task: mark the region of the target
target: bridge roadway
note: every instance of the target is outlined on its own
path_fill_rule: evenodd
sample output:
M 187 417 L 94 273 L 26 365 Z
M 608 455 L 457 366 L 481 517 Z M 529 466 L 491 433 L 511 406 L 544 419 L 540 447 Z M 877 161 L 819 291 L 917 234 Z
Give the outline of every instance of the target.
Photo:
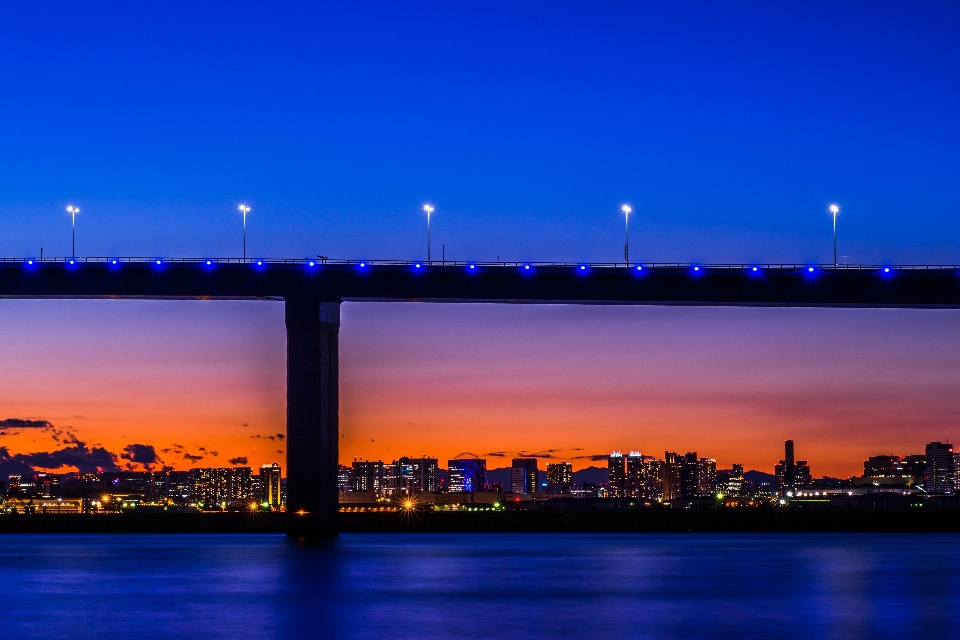
M 865 307 L 960 308 L 960 265 L 744 265 L 515 263 L 477 263 L 376 261 L 101 258 L 63 258 L 40 261 L 29 259 L 0 259 L 0 298 L 283 299 L 287 334 L 287 420 L 288 536 L 321 537 L 338 534 L 338 336 L 342 301 L 437 301 L 527 303 Z

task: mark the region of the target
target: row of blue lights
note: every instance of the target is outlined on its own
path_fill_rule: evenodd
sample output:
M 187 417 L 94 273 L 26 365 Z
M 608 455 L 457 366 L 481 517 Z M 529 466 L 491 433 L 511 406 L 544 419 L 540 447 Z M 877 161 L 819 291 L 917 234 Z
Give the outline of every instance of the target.
M 522 270 L 527 273 L 533 269 L 533 264 L 522 264 Z M 690 269 L 696 274 L 700 274 L 704 269 L 700 266 L 694 266 Z M 258 267 L 263 267 L 266 263 L 262 260 L 255 260 L 252 265 Z M 210 267 L 219 263 L 215 260 L 206 260 L 204 265 Z M 761 270 L 758 266 L 750 267 L 750 272 L 754 274 L 759 274 Z M 108 261 L 111 266 L 116 266 L 120 264 L 120 259 L 111 259 Z M 425 266 L 420 262 L 416 262 L 412 266 L 419 271 Z M 584 272 L 588 270 L 589 265 L 581 264 L 578 268 L 579 271 Z M 892 267 L 883 267 L 881 271 L 885 274 L 892 273 Z M 810 265 L 806 271 L 811 274 L 817 271 L 816 267 Z M 310 267 L 315 267 L 317 263 L 313 260 L 309 260 L 305 264 Z M 154 264 L 161 267 L 164 263 L 162 259 L 155 259 Z M 634 267 L 628 267 L 637 271 L 643 271 L 643 265 L 637 265 Z M 69 265 L 74 266 L 78 263 L 73 259 L 69 259 L 65 262 Z M 28 259 L 24 262 L 29 266 L 34 265 L 35 259 Z M 466 267 L 472 271 L 477 269 L 477 264 L 470 264 Z M 362 269 L 368 266 L 366 262 L 359 262 L 358 267 Z

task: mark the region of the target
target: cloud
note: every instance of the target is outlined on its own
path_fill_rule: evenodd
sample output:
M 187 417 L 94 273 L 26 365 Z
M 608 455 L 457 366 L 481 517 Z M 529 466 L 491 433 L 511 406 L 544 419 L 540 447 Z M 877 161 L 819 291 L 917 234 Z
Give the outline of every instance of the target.
M 183 454 L 183 458 L 191 462 L 196 462 L 201 460 L 205 457 L 201 455 L 194 455 L 187 453 Z
M 54 427 L 48 420 L 33 420 L 14 418 L 8 418 L 0 421 L 0 428 L 40 428 L 45 429 Z
M 282 433 L 279 433 L 275 435 L 278 440 L 283 440 L 285 437 L 286 436 Z
M 596 454 L 592 455 L 584 455 L 576 456 L 572 459 L 579 460 L 603 461 L 609 459 L 609 454 Z
M 76 467 L 80 473 L 93 473 L 99 471 L 118 471 L 117 456 L 104 448 L 98 447 L 73 446 L 50 452 L 40 452 L 10 456 L 4 447 L 0 456 L 0 467 L 14 466 L 21 470 L 16 473 L 27 473 L 32 472 L 34 468 L 58 469 L 65 466 Z M 27 471 L 23 465 L 27 465 L 31 469 Z
M 0 476 L 6 481 L 7 476 L 12 475 L 27 475 L 31 474 L 35 471 L 32 466 L 23 460 L 23 456 L 18 454 L 12 456 L 6 447 L 0 447 Z
M 505 457 L 507 453 L 503 452 L 489 452 L 485 454 L 486 456 L 497 457 Z
M 248 458 L 244 456 L 240 456 L 229 459 L 230 464 L 235 466 L 240 465 L 246 465 L 248 462 Z
M 137 463 L 148 465 L 154 464 L 158 462 L 158 457 L 153 445 L 137 444 L 129 444 L 124 449 L 124 453 L 121 454 L 121 458 Z

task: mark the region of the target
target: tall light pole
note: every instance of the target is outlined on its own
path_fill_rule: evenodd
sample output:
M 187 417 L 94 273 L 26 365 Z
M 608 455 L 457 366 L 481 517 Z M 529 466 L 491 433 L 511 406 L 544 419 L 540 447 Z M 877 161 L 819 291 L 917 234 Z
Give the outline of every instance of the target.
M 247 213 L 251 210 L 250 207 L 243 204 L 239 205 L 239 211 L 241 211 L 243 215 L 243 256 L 244 262 L 246 259 L 246 217 Z
M 428 259 L 427 261 L 429 265 L 431 262 L 430 237 L 430 214 L 434 211 L 434 207 L 429 204 L 425 204 L 423 208 L 427 215 L 427 239 Z
M 67 212 L 71 213 L 72 221 L 72 246 L 71 257 L 74 258 L 76 257 L 75 252 L 75 217 L 77 213 L 79 213 L 80 209 L 71 205 L 66 208 Z
M 625 263 L 629 264 L 629 232 L 628 228 L 629 216 L 633 209 L 628 205 L 624 204 L 621 209 L 625 216 L 625 238 L 624 255 Z
M 838 263 L 837 258 L 837 246 L 836 233 L 837 225 L 836 223 L 838 215 L 840 211 L 840 206 L 835 203 L 829 204 L 829 210 L 833 217 L 833 243 L 834 265 L 836 267 Z

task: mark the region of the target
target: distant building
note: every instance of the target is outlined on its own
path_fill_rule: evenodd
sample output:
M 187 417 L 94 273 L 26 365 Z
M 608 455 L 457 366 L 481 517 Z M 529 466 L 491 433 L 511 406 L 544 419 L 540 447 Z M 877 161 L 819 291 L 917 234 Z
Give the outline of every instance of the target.
M 487 489 L 486 470 L 486 460 L 475 457 L 470 458 L 464 457 L 448 460 L 448 475 L 449 491 L 453 493 L 466 492 L 472 492 Z
M 382 461 L 369 461 L 355 460 L 352 465 L 353 487 L 353 491 L 371 492 L 377 495 L 382 495 L 385 489 L 384 482 L 384 465 Z
M 260 469 L 260 477 L 261 503 L 266 503 L 271 507 L 278 507 L 282 505 L 281 484 L 281 466 L 277 463 L 262 465 Z
M 512 459 L 511 476 L 511 492 L 517 494 L 532 494 L 537 490 L 538 478 L 538 462 L 537 458 L 516 458 Z
M 338 488 L 339 492 L 348 492 L 353 491 L 353 473 L 351 467 L 344 465 L 339 465 L 338 472 Z
M 643 497 L 648 499 L 660 501 L 664 499 L 664 491 L 661 472 L 663 461 L 657 459 L 652 456 L 643 456 L 643 472 L 644 492 Z
M 626 493 L 626 461 L 620 451 L 613 451 L 608 458 L 608 482 L 607 497 L 625 497 Z
M 785 440 L 785 459 L 779 461 L 775 466 L 774 473 L 777 478 L 778 488 L 781 495 L 791 495 L 799 488 L 811 484 L 812 480 L 811 473 L 807 461 L 795 461 L 794 452 L 794 442 L 790 440 Z
M 744 483 L 743 464 L 733 464 L 732 469 L 726 480 L 724 485 L 720 490 L 726 495 L 732 497 L 738 497 L 743 495 Z
M 561 462 L 557 463 L 547 463 L 547 477 L 548 491 L 555 493 L 568 493 L 573 483 L 572 472 L 572 464 L 567 462 Z
M 716 492 L 717 487 L 716 476 L 716 463 L 715 459 L 701 458 L 697 462 L 697 491 L 698 495 L 710 495 Z
M 680 493 L 681 497 L 690 497 L 699 495 L 700 491 L 700 474 L 698 460 L 696 452 L 688 452 L 678 458 L 680 478 Z
M 645 497 L 644 469 L 643 458 L 639 451 L 631 451 L 626 458 L 625 463 L 625 474 L 624 497 L 639 498 Z
M 931 495 L 949 496 L 954 494 L 955 487 L 954 483 L 955 469 L 953 449 L 952 445 L 935 441 L 926 445 L 925 492 Z
M 192 494 L 195 501 L 207 508 L 212 507 L 224 506 L 230 499 L 229 487 L 231 470 L 227 468 L 197 468 L 191 470 L 193 483 Z
M 864 463 L 864 478 L 870 479 L 882 482 L 898 481 L 923 486 L 926 473 L 926 455 L 911 455 L 904 458 L 896 455 L 879 455 L 869 457 Z
M 229 497 L 231 504 L 248 503 L 256 498 L 256 494 L 253 491 L 253 476 L 251 467 L 233 467 L 230 473 L 230 484 Z
M 429 493 L 438 491 L 437 482 L 438 459 L 426 457 L 416 458 L 412 458 L 402 457 L 399 462 L 406 467 L 405 476 L 406 486 L 404 487 L 408 492 L 417 493 L 421 493 L 425 492 Z
M 168 499 L 175 504 L 184 505 L 191 503 L 193 500 L 193 486 L 192 475 L 190 471 L 170 471 L 167 478 L 167 491 L 166 495 Z
M 666 451 L 660 472 L 664 501 L 671 501 L 681 496 L 681 490 L 680 464 L 677 454 L 671 451 Z

